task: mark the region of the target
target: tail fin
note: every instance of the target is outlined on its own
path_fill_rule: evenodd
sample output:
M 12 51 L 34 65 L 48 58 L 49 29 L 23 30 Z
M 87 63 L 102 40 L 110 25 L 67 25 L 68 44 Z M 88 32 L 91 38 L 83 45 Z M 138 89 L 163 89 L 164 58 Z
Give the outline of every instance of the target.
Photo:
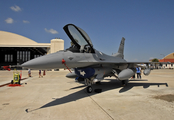
M 119 48 L 117 53 L 112 56 L 116 57 L 121 57 L 123 60 L 124 56 L 124 45 L 125 39 L 126 38 L 122 37 L 122 40 L 121 40 Z

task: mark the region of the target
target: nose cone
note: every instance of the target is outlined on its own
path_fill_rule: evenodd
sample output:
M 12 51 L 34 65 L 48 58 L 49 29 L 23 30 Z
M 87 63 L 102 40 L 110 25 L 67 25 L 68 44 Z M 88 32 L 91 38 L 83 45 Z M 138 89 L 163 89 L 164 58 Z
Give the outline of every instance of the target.
M 43 56 L 39 57 L 26 62 L 21 65 L 22 67 L 36 69 L 50 69 L 59 68 L 63 68 L 62 62 L 63 56 L 63 54 L 59 52 L 57 53 L 50 54 Z

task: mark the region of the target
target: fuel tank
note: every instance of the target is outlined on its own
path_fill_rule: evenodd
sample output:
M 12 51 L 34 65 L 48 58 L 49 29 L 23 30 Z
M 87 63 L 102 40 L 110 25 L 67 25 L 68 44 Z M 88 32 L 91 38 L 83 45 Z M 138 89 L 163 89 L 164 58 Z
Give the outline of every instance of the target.
M 121 80 L 126 80 L 130 78 L 135 74 L 136 70 L 137 69 L 132 68 L 128 68 L 123 70 L 118 74 L 118 79 Z
M 79 77 L 75 74 L 74 70 L 72 73 L 69 73 L 65 76 L 68 78 L 74 78 Z
M 144 75 L 149 75 L 151 71 L 149 68 L 146 68 L 143 72 Z

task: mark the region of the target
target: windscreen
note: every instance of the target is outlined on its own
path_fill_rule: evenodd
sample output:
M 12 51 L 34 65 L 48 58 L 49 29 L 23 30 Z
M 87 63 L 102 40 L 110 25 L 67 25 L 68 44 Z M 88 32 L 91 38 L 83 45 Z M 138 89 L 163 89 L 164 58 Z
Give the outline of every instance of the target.
M 93 46 L 91 41 L 88 35 L 85 31 L 78 27 L 78 28 L 82 33 L 88 41 L 89 42 L 91 46 Z
M 94 51 L 92 43 L 89 37 L 85 31 L 78 27 L 72 24 L 68 24 L 62 29 L 64 29 L 66 33 L 69 37 L 71 40 L 71 47 L 73 48 L 75 47 L 79 50 L 77 51 L 84 53 L 82 52 L 89 53 L 95 53 L 95 51 Z
M 74 26 L 70 25 L 69 24 L 68 29 L 70 33 L 74 39 L 80 46 L 87 45 L 88 45 L 88 44 L 84 38 Z

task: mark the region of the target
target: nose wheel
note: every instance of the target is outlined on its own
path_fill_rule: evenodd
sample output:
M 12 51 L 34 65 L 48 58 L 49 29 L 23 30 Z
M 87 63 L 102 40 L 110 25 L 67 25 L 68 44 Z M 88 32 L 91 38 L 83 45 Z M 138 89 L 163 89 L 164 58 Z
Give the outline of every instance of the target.
M 87 92 L 88 93 L 92 93 L 93 89 L 91 86 L 89 86 L 86 88 Z

